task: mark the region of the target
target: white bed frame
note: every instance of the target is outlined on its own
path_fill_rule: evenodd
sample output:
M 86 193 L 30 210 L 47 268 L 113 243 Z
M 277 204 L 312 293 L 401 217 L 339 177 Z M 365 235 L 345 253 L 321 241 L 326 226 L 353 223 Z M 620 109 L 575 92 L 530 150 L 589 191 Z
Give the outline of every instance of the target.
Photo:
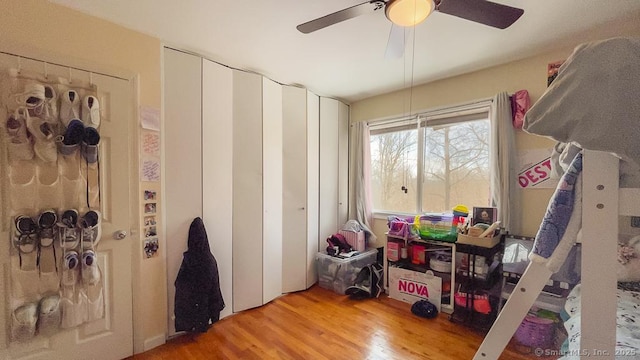
M 615 353 L 616 335 L 616 309 L 617 305 L 616 292 L 617 283 L 615 267 L 617 260 L 617 247 L 619 215 L 628 216 L 640 216 L 640 188 L 619 188 L 619 159 L 607 152 L 585 150 L 583 157 L 583 192 L 582 236 L 581 291 L 581 358 L 598 359 L 612 359 Z M 552 274 L 543 264 L 531 262 L 475 355 L 474 360 L 498 359 L 527 313 Z

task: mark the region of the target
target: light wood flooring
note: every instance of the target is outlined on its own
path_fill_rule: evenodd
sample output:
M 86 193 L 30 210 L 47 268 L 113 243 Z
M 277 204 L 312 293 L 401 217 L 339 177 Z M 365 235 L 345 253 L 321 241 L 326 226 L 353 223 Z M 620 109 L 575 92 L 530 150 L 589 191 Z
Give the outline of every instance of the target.
M 383 294 L 379 299 L 354 300 L 314 285 L 310 290 L 284 295 L 264 306 L 232 315 L 215 323 L 206 334 L 188 334 L 174 338 L 163 345 L 147 352 L 130 358 L 135 360 L 178 359 L 292 359 L 321 360 L 396 359 L 400 360 L 419 359 L 471 359 L 482 341 L 483 334 L 462 325 L 449 322 L 449 315 L 441 313 L 436 319 L 423 319 L 410 313 L 410 305 L 390 298 Z M 500 359 L 540 359 L 529 350 L 512 341 Z

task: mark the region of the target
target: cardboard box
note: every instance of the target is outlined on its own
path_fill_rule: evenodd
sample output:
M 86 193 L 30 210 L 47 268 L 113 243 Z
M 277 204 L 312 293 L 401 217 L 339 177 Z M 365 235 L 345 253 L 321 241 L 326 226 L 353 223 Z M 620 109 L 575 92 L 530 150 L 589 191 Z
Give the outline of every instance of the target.
M 441 309 L 442 283 L 442 278 L 435 276 L 431 273 L 423 273 L 395 267 L 389 267 L 389 296 L 394 299 L 412 304 L 420 300 L 427 300 L 435 305 L 439 312 Z
M 500 242 L 501 235 L 499 235 L 492 237 L 484 237 L 482 238 L 470 236 L 462 234 L 458 234 L 457 243 L 464 244 L 473 245 L 488 248 L 492 248 Z

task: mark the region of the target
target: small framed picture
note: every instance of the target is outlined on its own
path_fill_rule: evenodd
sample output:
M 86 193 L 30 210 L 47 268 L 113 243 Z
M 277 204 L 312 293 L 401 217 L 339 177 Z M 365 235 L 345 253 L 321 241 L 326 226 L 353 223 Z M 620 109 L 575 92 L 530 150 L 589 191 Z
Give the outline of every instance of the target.
M 144 200 L 147 201 L 155 201 L 156 199 L 156 191 L 149 190 L 145 190 L 144 193 Z
M 157 236 L 157 231 L 156 226 L 152 226 L 145 229 L 145 237 L 150 237 Z
M 473 207 L 473 216 L 472 225 L 480 223 L 488 224 L 490 225 L 497 221 L 497 208 L 493 207 Z
M 147 214 L 152 214 L 156 213 L 156 203 L 148 203 L 144 205 L 144 213 Z
M 156 225 L 156 220 L 155 216 L 146 216 L 144 219 L 144 226 L 152 226 Z
M 158 242 L 158 238 L 152 238 L 144 241 L 144 251 L 146 258 L 150 258 L 154 257 L 157 253 L 159 246 Z

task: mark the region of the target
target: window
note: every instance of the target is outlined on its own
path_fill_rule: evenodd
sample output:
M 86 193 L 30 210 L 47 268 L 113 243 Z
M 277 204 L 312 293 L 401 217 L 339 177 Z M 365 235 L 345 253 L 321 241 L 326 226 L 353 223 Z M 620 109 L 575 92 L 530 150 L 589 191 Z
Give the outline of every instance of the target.
M 469 206 L 490 206 L 490 138 L 489 103 L 480 103 L 443 111 L 420 114 L 417 118 L 382 122 L 370 124 L 371 152 L 371 175 L 374 212 L 404 213 L 441 212 L 450 211 L 457 203 Z

